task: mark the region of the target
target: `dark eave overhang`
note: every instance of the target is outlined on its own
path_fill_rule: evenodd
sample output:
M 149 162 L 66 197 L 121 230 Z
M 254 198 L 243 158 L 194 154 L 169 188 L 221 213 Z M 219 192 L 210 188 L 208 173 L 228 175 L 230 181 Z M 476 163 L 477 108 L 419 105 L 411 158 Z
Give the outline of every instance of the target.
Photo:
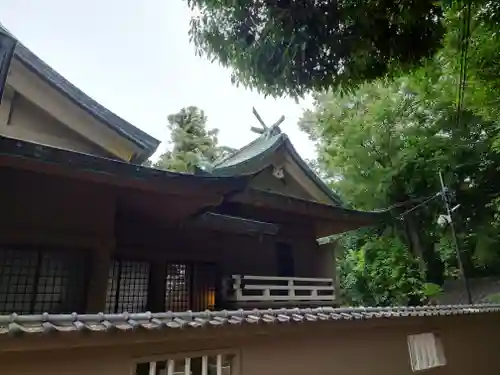
M 160 193 L 182 193 L 182 195 L 197 194 L 217 194 L 222 196 L 244 190 L 248 184 L 249 178 L 244 176 L 234 177 L 227 177 L 203 176 L 165 171 L 119 161 L 42 145 L 6 137 L 0 135 L 0 167 L 6 167 L 75 178 L 117 186 L 130 187 L 136 190 L 153 191 Z
M 262 235 L 269 235 L 274 236 L 278 234 L 280 230 L 280 226 L 276 224 L 244 218 L 236 216 L 219 214 L 212 212 L 207 212 L 192 220 L 192 226 L 198 226 L 203 228 L 212 230 L 237 233 L 249 235 L 253 234 Z
M 227 225 L 233 231 L 274 235 L 282 228 L 288 228 L 291 220 L 295 223 L 311 226 L 317 238 L 375 224 L 391 216 L 388 212 L 363 212 L 291 197 L 285 195 L 248 188 L 251 176 L 218 177 L 211 175 L 197 175 L 169 172 L 104 158 L 65 150 L 0 136 L 0 167 L 17 169 L 81 180 L 124 188 L 128 191 L 142 192 L 135 197 L 141 201 L 147 201 L 154 205 L 156 201 L 165 204 L 165 199 L 186 199 L 186 203 L 193 202 L 192 213 L 187 219 L 193 224 L 222 229 Z M 229 212 L 224 212 L 224 206 L 236 208 Z M 190 201 L 198 196 L 198 203 Z
M 354 210 L 338 206 L 324 204 L 271 192 L 250 188 L 230 196 L 222 207 L 232 212 L 245 212 L 256 220 L 260 220 L 269 217 L 268 221 L 284 227 L 294 222 L 309 225 L 313 228 L 316 238 L 319 238 L 357 229 L 362 227 L 375 226 L 382 222 L 393 219 L 390 211 L 371 212 Z
M 18 42 L 14 52 L 14 58 L 20 62 L 28 69 L 67 98 L 99 121 L 106 125 L 116 132 L 136 145 L 143 151 L 135 157 L 134 162 L 139 164 L 148 159 L 156 150 L 160 143 L 160 141 L 139 129 L 107 109 L 87 95 L 58 73 L 26 47 Z M 12 36 L 12 34 L 0 24 L 0 31 Z

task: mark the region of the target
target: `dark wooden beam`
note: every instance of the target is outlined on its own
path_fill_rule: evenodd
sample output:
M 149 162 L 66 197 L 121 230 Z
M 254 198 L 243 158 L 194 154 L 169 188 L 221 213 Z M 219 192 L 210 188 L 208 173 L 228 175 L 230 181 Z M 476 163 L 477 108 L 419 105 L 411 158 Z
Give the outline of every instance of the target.
M 266 222 L 240 217 L 210 212 L 207 212 L 192 221 L 192 225 L 209 229 L 239 233 L 250 234 L 254 233 L 256 234 L 277 235 L 280 228 L 277 224 Z

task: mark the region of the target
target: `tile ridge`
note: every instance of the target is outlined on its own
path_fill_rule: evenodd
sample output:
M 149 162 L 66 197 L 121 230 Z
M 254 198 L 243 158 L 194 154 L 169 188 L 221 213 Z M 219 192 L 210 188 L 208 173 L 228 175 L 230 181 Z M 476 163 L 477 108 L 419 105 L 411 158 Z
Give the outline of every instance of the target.
M 23 331 L 24 332 L 33 331 L 68 330 L 72 331 L 81 329 L 94 330 L 103 330 L 114 329 L 125 330 L 140 327 L 146 328 L 161 327 L 177 328 L 186 326 L 199 327 L 207 325 L 214 325 L 266 322 L 287 322 L 293 320 L 342 320 L 393 317 L 442 315 L 460 315 L 487 312 L 500 312 L 500 304 L 481 304 L 479 305 L 396 306 L 386 307 L 332 307 L 263 309 L 203 311 L 165 312 L 153 313 L 149 312 L 108 314 L 103 313 L 91 314 L 50 314 L 22 315 L 18 314 L 0 315 L 0 333 Z

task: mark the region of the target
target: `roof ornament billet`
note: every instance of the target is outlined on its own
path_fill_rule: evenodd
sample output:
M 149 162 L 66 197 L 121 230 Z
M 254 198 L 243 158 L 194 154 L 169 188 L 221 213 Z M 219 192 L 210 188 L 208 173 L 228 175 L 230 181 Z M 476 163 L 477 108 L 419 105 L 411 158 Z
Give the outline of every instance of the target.
M 265 123 L 260 115 L 255 108 L 253 106 L 252 111 L 254 115 L 257 119 L 262 127 L 261 128 L 257 127 L 251 127 L 251 131 L 258 134 L 266 136 L 273 136 L 277 134 L 281 133 L 281 131 L 279 127 L 280 124 L 284 122 L 286 116 L 282 115 L 274 124 L 269 127 Z

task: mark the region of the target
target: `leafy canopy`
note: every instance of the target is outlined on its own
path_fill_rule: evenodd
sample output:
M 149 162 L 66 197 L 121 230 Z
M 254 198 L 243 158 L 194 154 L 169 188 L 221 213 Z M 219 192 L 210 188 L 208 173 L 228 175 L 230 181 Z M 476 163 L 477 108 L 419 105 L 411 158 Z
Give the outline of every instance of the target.
M 442 9 L 437 1 L 431 0 L 368 0 L 364 1 L 352 0 L 187 0 L 196 15 L 192 18 L 190 33 L 199 53 L 233 69 L 232 79 L 235 83 L 256 88 L 262 93 L 275 96 L 285 94 L 298 98 L 308 91 L 342 87 L 350 87 L 364 81 L 378 78 L 395 69 L 408 67 L 418 63 L 438 50 L 444 31 L 442 20 Z
M 468 70 L 469 83 L 466 87 L 464 108 L 461 114 L 461 122 L 457 124 L 456 91 L 459 74 L 459 12 L 448 12 L 446 22 L 448 31 L 444 39 L 444 47 L 419 68 L 391 79 L 383 78 L 361 85 L 347 96 L 334 92 L 316 95 L 315 109 L 305 113 L 300 125 L 316 143 L 319 153 L 318 167 L 328 176 L 333 188 L 357 208 L 372 209 L 387 207 L 399 202 L 417 202 L 436 193 L 440 188 L 437 171 L 442 171 L 460 206 L 453 215 L 467 276 L 500 274 L 500 176 L 499 129 L 500 66 L 498 62 L 500 39 L 497 26 L 493 25 L 498 9 L 487 4 L 474 4 Z M 381 304 L 405 302 L 409 296 L 436 294 L 436 288 L 422 282 L 442 283 L 443 279 L 457 277 L 457 262 L 454 245 L 449 228 L 436 225 L 437 217 L 444 212 L 442 202 L 436 200 L 405 216 L 405 221 L 395 221 L 391 227 L 345 235 L 342 239 L 345 251 L 339 262 L 342 280 L 349 301 L 354 303 Z M 413 204 L 393 208 L 395 217 Z M 420 272 L 416 273 L 414 260 L 418 262 Z
M 397 236 L 393 236 L 389 231 L 380 236 L 373 236 L 358 248 L 347 248 L 343 261 L 340 263 L 341 289 L 344 293 L 344 299 L 348 300 L 350 304 L 357 305 L 380 306 L 418 304 L 425 296 L 423 292 L 424 282 L 417 263 L 411 256 L 405 244 Z

